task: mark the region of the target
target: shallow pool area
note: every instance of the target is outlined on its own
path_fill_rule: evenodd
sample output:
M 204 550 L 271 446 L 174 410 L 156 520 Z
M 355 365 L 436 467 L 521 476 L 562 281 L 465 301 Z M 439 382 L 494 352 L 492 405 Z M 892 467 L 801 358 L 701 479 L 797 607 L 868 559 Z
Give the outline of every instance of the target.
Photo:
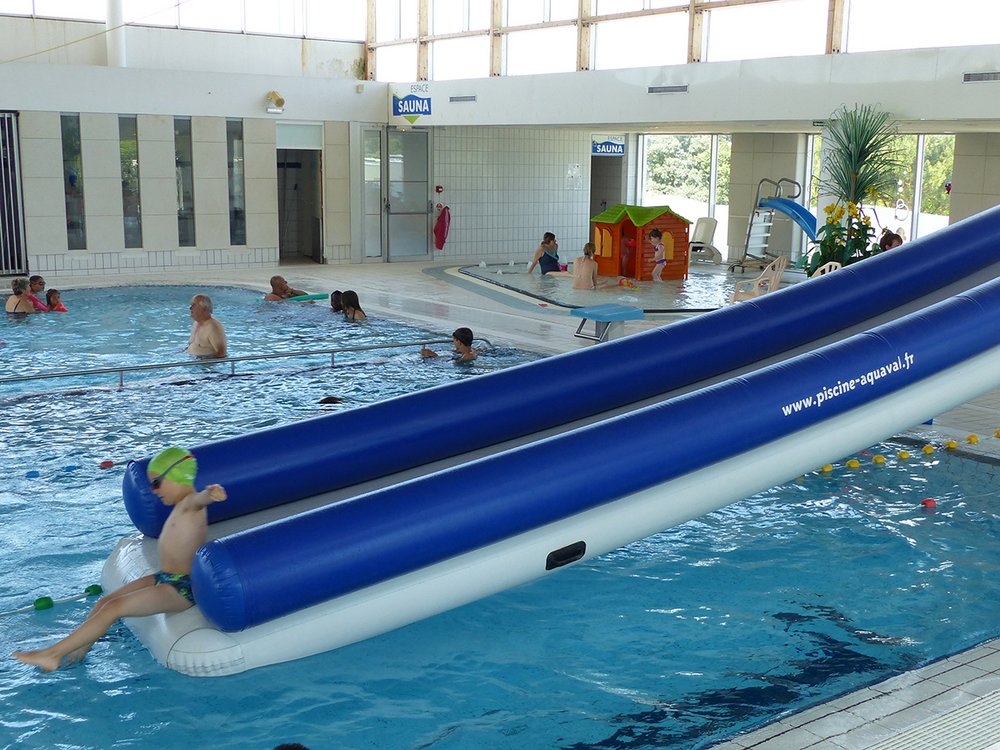
M 523 264 L 488 264 L 482 261 L 479 265 L 461 266 L 460 272 L 469 277 L 552 304 L 570 307 L 583 307 L 601 304 L 612 303 L 641 307 L 648 312 L 694 313 L 714 310 L 727 304 L 738 280 L 755 278 L 759 274 L 748 271 L 744 274 L 726 273 L 725 267 L 708 264 L 692 264 L 687 279 L 658 282 L 631 280 L 601 277 L 599 288 L 592 290 L 573 290 L 571 276 L 541 275 L 538 271 L 528 274 Z M 789 274 L 785 279 L 787 283 L 793 275 Z
M 7 709 L 0 719 L 0 747 L 182 747 L 203 736 L 218 748 L 270 747 L 293 739 L 312 747 L 563 748 L 702 748 L 752 727 L 996 636 L 997 554 L 996 465 L 940 450 L 929 457 L 919 453 L 920 442 L 891 442 L 856 456 L 862 467 L 813 473 L 704 517 L 535 582 L 353 646 L 295 662 L 219 679 L 187 678 L 160 667 L 123 624 L 101 640 L 83 665 L 46 676 L 7 658 L 0 661 L 0 691 Z M 243 374 L 157 375 L 120 390 L 105 384 L 0 392 L 6 421 L 0 431 L 6 480 L 0 487 L 0 611 L 16 610 L 42 595 L 69 596 L 96 582 L 109 549 L 132 528 L 121 506 L 121 467 L 100 470 L 99 461 L 149 454 L 169 442 L 202 441 L 322 414 L 394 395 L 407 373 L 430 374 L 432 385 L 524 361 L 511 349 L 464 369 L 445 361 L 421 362 L 412 347 L 329 366 L 328 360 Z M 92 602 L 75 600 L 44 611 L 2 616 L 0 650 L 47 645 L 80 623 Z M 339 320 L 324 328 L 318 307 L 301 336 L 340 334 Z M 343 405 L 319 405 L 317 395 L 349 394 Z M 179 325 L 183 346 L 187 329 L 185 289 Z M 235 319 L 226 319 L 219 291 L 216 315 L 235 330 Z M 937 499 L 934 513 L 919 504 L 927 496 Z M 876 451 L 888 457 L 884 467 L 872 463 Z M 291 331 L 305 316 L 279 327 Z M 368 331 L 346 325 L 348 336 Z M 916 458 L 896 457 L 904 447 Z

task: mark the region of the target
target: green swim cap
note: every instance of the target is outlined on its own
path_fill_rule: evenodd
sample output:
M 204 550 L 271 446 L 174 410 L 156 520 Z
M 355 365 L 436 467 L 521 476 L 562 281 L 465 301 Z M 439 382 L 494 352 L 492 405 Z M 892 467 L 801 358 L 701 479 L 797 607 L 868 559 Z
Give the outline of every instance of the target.
M 161 476 L 179 484 L 193 486 L 197 472 L 197 461 L 191 452 L 183 448 L 177 447 L 170 447 L 163 450 L 150 460 L 146 472 L 154 476 Z

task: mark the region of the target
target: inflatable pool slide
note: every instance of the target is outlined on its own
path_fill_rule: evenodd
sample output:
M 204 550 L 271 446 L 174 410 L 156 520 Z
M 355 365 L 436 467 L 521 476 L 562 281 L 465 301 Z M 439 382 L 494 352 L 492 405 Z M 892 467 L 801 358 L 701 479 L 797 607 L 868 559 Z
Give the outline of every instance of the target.
M 127 623 L 160 662 L 187 675 L 219 676 L 315 654 L 374 636 L 531 580 L 699 516 L 852 453 L 1000 386 L 1000 281 L 1000 211 L 999 207 L 837 272 L 679 323 L 512 368 L 304 422 L 192 447 L 199 461 L 199 485 L 218 482 L 228 488 L 228 502 L 210 506 L 210 539 L 196 555 L 192 578 L 197 605 L 183 613 L 131 619 Z M 129 465 L 122 485 L 126 507 L 139 532 L 122 539 L 106 563 L 102 583 L 107 590 L 157 569 L 156 540 L 168 510 L 148 488 L 145 459 Z

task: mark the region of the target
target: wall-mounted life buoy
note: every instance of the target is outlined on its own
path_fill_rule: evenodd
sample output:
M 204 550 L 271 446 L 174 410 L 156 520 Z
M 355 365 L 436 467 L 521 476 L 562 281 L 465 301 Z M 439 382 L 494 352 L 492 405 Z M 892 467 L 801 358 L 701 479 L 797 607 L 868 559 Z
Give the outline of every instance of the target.
M 435 245 L 436 249 L 440 250 L 444 247 L 448 234 L 450 226 L 450 210 L 448 206 L 443 206 L 435 223 L 434 229 Z

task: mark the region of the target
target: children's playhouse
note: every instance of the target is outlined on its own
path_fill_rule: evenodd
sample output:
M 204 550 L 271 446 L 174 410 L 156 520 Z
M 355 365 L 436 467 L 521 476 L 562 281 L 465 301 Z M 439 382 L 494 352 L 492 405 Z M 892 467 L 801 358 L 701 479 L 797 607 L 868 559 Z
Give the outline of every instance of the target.
M 666 262 L 661 279 L 685 280 L 688 274 L 690 221 L 673 212 L 668 206 L 647 207 L 618 204 L 592 218 L 595 255 L 600 276 L 622 277 L 649 281 L 655 264 L 653 247 L 648 238 L 651 229 L 660 229 Z

